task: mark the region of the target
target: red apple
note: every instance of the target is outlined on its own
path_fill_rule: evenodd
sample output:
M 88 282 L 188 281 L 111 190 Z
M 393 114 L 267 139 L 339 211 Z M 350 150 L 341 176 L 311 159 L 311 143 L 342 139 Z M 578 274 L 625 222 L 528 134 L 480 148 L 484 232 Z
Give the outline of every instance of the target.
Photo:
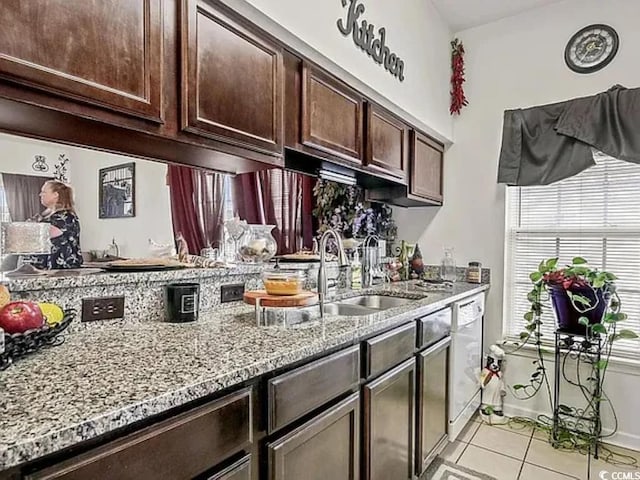
M 23 302 L 19 301 L 6 304 L 0 311 L 0 326 L 7 334 L 21 333 L 28 330 L 42 327 L 44 323 L 44 317 L 40 308 L 37 303 L 26 301 Z

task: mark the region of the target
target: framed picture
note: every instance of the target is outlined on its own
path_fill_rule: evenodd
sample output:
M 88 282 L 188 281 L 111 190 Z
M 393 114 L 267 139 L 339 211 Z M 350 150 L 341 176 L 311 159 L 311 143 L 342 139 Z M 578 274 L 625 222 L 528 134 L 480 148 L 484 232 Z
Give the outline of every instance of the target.
M 99 218 L 126 218 L 135 216 L 135 163 L 129 163 L 106 168 L 99 169 Z

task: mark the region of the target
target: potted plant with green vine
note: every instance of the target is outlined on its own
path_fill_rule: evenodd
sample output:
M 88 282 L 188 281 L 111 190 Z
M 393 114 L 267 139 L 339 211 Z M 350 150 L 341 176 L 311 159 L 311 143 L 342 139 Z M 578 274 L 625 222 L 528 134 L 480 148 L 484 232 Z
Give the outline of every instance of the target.
M 555 428 L 551 440 L 555 447 L 565 448 L 590 449 L 602 440 L 600 417 L 600 406 L 605 402 L 613 409 L 603 389 L 606 371 L 614 342 L 623 339 L 637 338 L 637 334 L 631 330 L 619 328 L 619 324 L 628 317 L 622 310 L 622 304 L 616 288 L 617 277 L 612 273 L 591 268 L 583 257 L 575 257 L 570 265 L 558 266 L 558 257 L 541 261 L 536 271 L 529 273 L 533 288 L 526 294 L 531 307 L 524 315 L 526 324 L 515 349 L 507 353 L 513 353 L 528 344 L 534 344 L 537 358 L 533 361 L 534 369 L 527 384 L 514 384 L 512 390 L 515 397 L 521 399 L 530 399 L 544 389 L 548 397 L 550 407 L 554 406 L 551 385 L 544 356 L 549 351 L 544 348 L 542 316 L 550 302 L 557 321 L 556 329 L 563 333 L 562 337 L 566 347 L 573 352 L 576 360 L 591 367 L 591 374 L 572 380 L 566 375 L 562 364 L 562 378 L 579 389 L 587 403 L 584 409 L 560 404 Z M 551 431 L 552 420 L 542 414 L 536 421 L 537 426 Z M 583 427 L 590 423 L 596 422 L 596 427 L 587 432 Z M 579 365 L 575 372 L 580 372 Z

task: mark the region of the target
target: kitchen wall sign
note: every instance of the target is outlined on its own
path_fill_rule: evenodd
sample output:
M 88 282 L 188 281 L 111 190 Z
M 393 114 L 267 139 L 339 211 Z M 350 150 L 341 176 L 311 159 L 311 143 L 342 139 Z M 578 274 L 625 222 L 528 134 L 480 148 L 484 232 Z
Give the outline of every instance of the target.
M 375 29 L 375 25 L 369 23 L 364 19 L 360 21 L 360 17 L 365 11 L 365 6 L 357 0 L 341 0 L 342 6 L 348 9 L 346 18 L 337 20 L 337 26 L 340 32 L 346 37 L 351 35 L 356 46 L 364 51 L 377 63 L 383 66 L 388 71 L 402 82 L 404 79 L 404 61 L 396 54 L 390 51 L 389 47 L 385 45 L 386 37 L 386 29 L 383 27 L 379 28 L 376 36 Z

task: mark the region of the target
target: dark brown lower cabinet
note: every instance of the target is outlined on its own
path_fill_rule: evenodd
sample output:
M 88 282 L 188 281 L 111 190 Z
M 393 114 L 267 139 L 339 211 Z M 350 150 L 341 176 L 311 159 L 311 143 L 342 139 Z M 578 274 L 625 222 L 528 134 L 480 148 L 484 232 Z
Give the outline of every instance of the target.
M 209 477 L 207 480 L 251 480 L 251 456 L 247 455 L 235 463 L 220 472 Z
M 416 474 L 421 476 L 438 452 L 438 447 L 447 439 L 447 404 L 448 362 L 450 339 L 447 338 L 417 355 L 417 405 L 416 454 Z
M 219 464 L 239 453 L 248 451 L 252 444 L 252 389 L 246 388 L 111 442 L 48 468 L 26 475 L 24 480 L 190 480 L 214 468 Z M 212 477 L 215 479 L 238 480 L 246 478 L 241 476 Z
M 364 423 L 363 427 L 364 445 L 364 480 L 401 480 L 413 478 L 414 464 L 414 418 L 415 378 L 415 359 L 411 358 L 363 387 L 364 405 Z
M 359 394 L 355 393 L 290 433 L 268 445 L 269 480 L 359 480 Z

